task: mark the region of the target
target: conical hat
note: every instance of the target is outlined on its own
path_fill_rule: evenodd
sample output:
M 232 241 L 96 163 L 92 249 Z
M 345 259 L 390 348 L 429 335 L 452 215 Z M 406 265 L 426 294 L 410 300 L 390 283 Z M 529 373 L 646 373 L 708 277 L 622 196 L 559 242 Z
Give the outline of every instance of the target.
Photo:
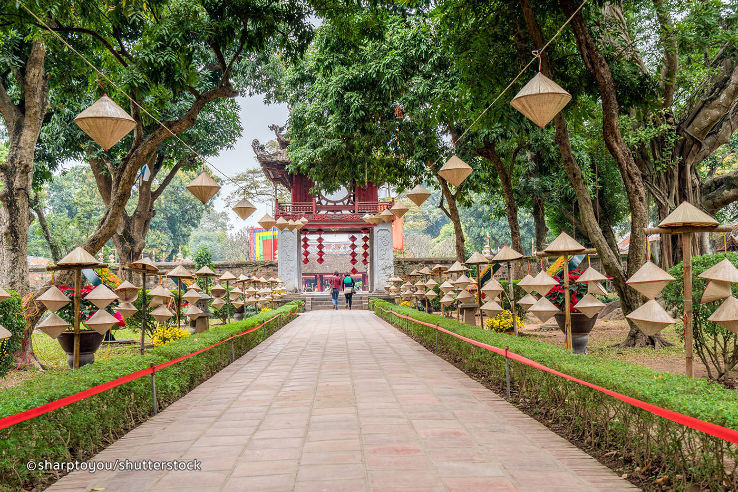
M 437 297 L 437 293 L 433 290 L 427 290 L 424 295 L 426 298 L 431 299 Z
M 534 290 L 542 296 L 544 296 L 555 286 L 559 283 L 545 271 L 541 270 L 538 275 L 528 282 L 528 286 L 532 287 L 532 290 Z
M 139 289 L 129 281 L 123 281 L 116 289 L 115 287 L 115 292 L 118 296 L 123 302 L 132 302 L 138 297 L 138 293 Z
M 134 119 L 122 108 L 106 95 L 104 95 L 74 118 L 74 122 L 89 136 L 105 150 L 109 149 L 117 143 L 135 127 L 136 123 Z
M 188 289 L 182 297 L 182 299 L 186 300 L 188 303 L 192 304 L 197 302 L 201 299 L 201 295 L 198 292 L 191 288 L 192 289 Z
M 560 312 L 560 310 L 544 296 L 537 300 L 536 303 L 531 306 L 528 311 L 537 317 L 541 322 L 545 322 L 551 318 L 554 315 Z
M 516 260 L 522 257 L 522 254 L 521 254 L 510 247 L 506 245 L 490 260 L 493 262 L 503 262 Z
M 528 310 L 530 306 L 534 305 L 537 301 L 535 297 L 530 294 L 526 294 L 526 295 L 522 297 L 518 302 L 517 300 L 517 304 L 521 306 L 526 310 Z
M 526 274 L 518 283 L 517 285 L 524 290 L 528 294 L 533 291 L 533 286 L 530 282 L 534 280 L 534 277 L 529 274 Z
M 244 304 L 244 302 L 240 300 L 234 300 L 232 303 L 232 304 L 236 309 L 241 308 Z
M 208 202 L 221 188 L 217 183 L 207 172 L 204 171 L 185 187 L 204 204 Z
M 497 280 L 492 277 L 481 289 L 483 293 L 492 297 L 495 297 L 504 290 L 501 284 Z
M 381 221 L 388 223 L 393 221 L 395 217 L 395 216 L 390 210 L 386 209 L 381 212 L 377 215 L 383 220 Z
M 126 319 L 136 312 L 137 308 L 130 302 L 121 302 L 115 310 L 120 314 L 123 319 Z
M 249 306 L 254 304 L 258 301 L 252 296 L 245 298 L 245 305 Z
M 647 302 L 626 316 L 626 317 L 634 322 L 645 335 L 652 336 L 671 324 L 676 322 L 656 300 L 652 299 Z
M 713 227 L 719 225 L 719 222 L 687 201 L 684 201 L 670 214 L 659 224 L 659 227 L 667 228 L 671 227 L 692 226 L 698 226 Z
M 256 209 L 250 201 L 243 197 L 239 202 L 236 203 L 232 209 L 241 219 L 247 219 Z
M 590 265 L 580 276 L 575 282 L 577 283 L 590 282 L 597 282 L 606 281 L 607 277 L 602 274 Z
M 219 309 L 226 304 L 225 303 L 221 298 L 220 298 L 216 298 L 212 301 L 212 305 L 215 309 Z
M 105 285 L 101 283 L 86 295 L 84 299 L 91 302 L 101 310 L 103 309 L 115 300 L 119 300 L 119 297 Z
M 401 283 L 403 282 L 402 279 L 396 276 L 393 276 L 388 279 L 389 282 L 394 283 Z
M 413 294 L 418 298 L 423 298 L 425 294 L 425 290 L 423 290 L 417 289 Z
M 448 280 L 444 282 L 439 287 L 442 292 L 447 293 L 453 291 L 455 287 L 454 287 L 453 283 L 452 285 Z
M 408 276 L 415 277 L 421 276 L 421 273 L 416 269 L 414 270 L 408 274 Z
M 407 197 L 412 201 L 418 206 L 422 205 L 431 194 L 428 190 L 423 187 L 423 186 L 419 184 L 414 187 L 411 191 L 407 193 Z
M 71 325 L 55 313 L 51 312 L 44 320 L 37 324 L 35 328 L 42 331 L 52 338 L 56 338 L 68 328 Z
M 655 298 L 669 282 L 675 279 L 665 271 L 660 268 L 651 261 L 647 261 L 631 278 L 626 281 L 626 284 L 632 287 L 649 299 Z
M 431 275 L 432 273 L 430 269 L 426 266 L 419 271 L 419 272 L 424 275 Z
M 415 285 L 416 289 L 420 289 L 421 287 L 424 291 L 425 289 L 425 281 L 424 283 L 421 279 L 414 284 L 414 287 Z
M 12 335 L 12 333 L 4 327 L 0 325 L 0 340 L 2 340 L 10 338 Z
M 436 287 L 437 284 L 435 280 L 430 279 L 426 281 L 425 285 L 428 289 L 432 289 Z
M 101 264 L 96 258 L 80 246 L 78 246 L 58 262 L 57 261 L 57 266 L 96 266 Z
M 726 282 L 738 282 L 738 269 L 732 264 L 728 258 L 724 258 L 723 260 L 698 275 L 701 278 Z
M 474 300 L 474 295 L 471 294 L 471 293 L 464 289 L 462 289 L 458 294 L 456 297 L 457 302 L 458 301 L 462 301 L 462 302 L 470 300 Z
M 201 294 L 202 290 L 199 285 L 195 282 L 193 282 L 190 286 L 188 290 L 192 290 Z
M 504 310 L 495 300 L 490 300 L 483 304 L 480 309 L 489 317 L 495 317 Z
M 273 217 L 269 214 L 267 212 L 258 222 L 258 224 L 266 230 L 270 230 L 271 228 L 275 226 L 276 222 Z
M 552 80 L 548 78 L 539 72 L 525 85 L 511 101 L 510 104 L 516 109 L 538 126 L 542 128 L 552 120 L 568 103 L 571 99 L 571 95 Z
M 155 309 L 150 312 L 151 316 L 155 318 L 157 322 L 162 323 L 169 319 L 173 316 L 173 313 L 162 304 Z
M 215 272 L 212 270 L 206 265 L 201 268 L 195 272 L 195 276 L 200 277 L 205 277 L 216 276 Z
M 610 294 L 601 283 L 596 281 L 591 281 L 587 283 L 588 285 L 588 293 L 606 296 Z
M 160 285 L 158 285 L 154 287 L 154 288 L 150 290 L 148 294 L 153 297 L 171 298 L 172 296 L 172 292 Z
M 368 223 L 372 223 L 372 215 L 367 213 L 362 218 L 363 221 Z
M 194 320 L 204 313 L 203 312 L 203 311 L 195 306 L 195 305 L 190 304 L 184 312 L 184 315 Z
M 454 302 L 454 297 L 447 293 L 440 299 L 440 303 L 445 306 L 450 304 Z
M 6 291 L 6 290 L 1 287 L 0 288 L 0 302 L 1 302 L 13 296 Z
M 585 250 L 586 248 L 575 240 L 565 232 L 561 232 L 559 236 L 547 247 L 543 250 L 547 253 L 552 254 L 562 254 L 560 255 L 579 253 Z
M 288 219 L 287 227 L 286 225 L 287 230 L 293 231 L 297 229 L 298 227 L 298 222 L 297 224 L 294 220 L 290 219 L 289 221 Z
M 456 261 L 446 271 L 448 273 L 461 273 L 467 270 L 459 261 Z
M 462 289 L 472 283 L 471 279 L 469 279 L 466 275 L 462 275 L 454 281 L 453 282 L 454 286 L 458 288 L 462 288 Z
M 455 154 L 451 158 L 450 157 L 438 172 L 439 177 L 440 176 L 449 183 L 456 187 L 457 187 L 473 172 L 472 168 Z
M 710 280 L 704 290 L 700 302 L 703 303 L 711 302 L 729 297 L 731 294 L 731 287 L 730 283 L 717 280 Z
M 55 286 L 51 286 L 45 293 L 37 298 L 38 301 L 42 302 L 47 309 L 52 312 L 56 312 L 57 311 L 70 302 L 70 299 L 65 295 Z
M 480 253 L 479 252 L 475 252 L 466 260 L 465 264 L 470 265 L 475 265 L 488 264 L 489 260 Z
M 160 271 L 150 259 L 145 257 L 143 257 L 138 260 L 129 264 L 129 267 L 135 269 L 153 273 Z
M 576 309 L 587 317 L 592 318 L 596 314 L 600 312 L 606 305 L 600 301 L 595 297 L 591 294 L 588 293 L 574 305 Z
M 449 268 L 444 265 L 438 264 L 437 264 L 433 266 L 432 271 L 433 272 L 444 272 Z
M 237 279 L 237 277 L 229 271 L 224 272 L 219 279 L 219 281 L 223 282 L 224 281 L 232 281 Z
M 283 217 L 279 217 L 275 222 L 275 226 L 278 230 L 282 231 L 283 230 L 287 227 L 288 223 L 288 221 Z
M 240 288 L 236 287 L 234 287 L 230 292 L 230 296 L 232 299 L 234 295 L 235 296 L 237 297 L 243 294 L 244 293 Z
M 216 283 L 211 287 L 210 292 L 214 297 L 219 298 L 223 296 L 226 292 L 226 289 L 222 286 L 220 284 Z
M 101 334 L 105 334 L 114 324 L 118 323 L 118 320 L 104 309 L 101 309 L 95 312 L 84 324 L 91 329 Z
M 172 278 L 193 278 L 193 274 L 182 265 L 179 265 L 169 272 L 166 276 Z
M 712 321 L 733 332 L 738 334 L 738 299 L 730 295 L 707 320 Z
M 389 209 L 391 213 L 393 213 L 395 216 L 400 218 L 409 210 L 408 207 L 399 202 L 395 202 L 391 208 Z

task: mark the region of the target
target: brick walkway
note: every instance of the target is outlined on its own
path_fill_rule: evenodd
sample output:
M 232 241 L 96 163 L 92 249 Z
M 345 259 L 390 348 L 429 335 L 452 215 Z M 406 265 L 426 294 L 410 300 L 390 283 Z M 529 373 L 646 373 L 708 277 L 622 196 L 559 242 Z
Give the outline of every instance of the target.
M 532 490 L 625 490 L 634 488 L 602 465 L 381 320 L 367 311 L 314 311 L 301 316 L 251 352 L 97 455 L 94 460 L 199 458 L 203 471 L 157 472 L 153 471 L 75 472 L 57 482 L 50 491 L 102 489 L 106 492 L 139 490 L 248 491 L 283 490 L 313 491 L 394 490 Z

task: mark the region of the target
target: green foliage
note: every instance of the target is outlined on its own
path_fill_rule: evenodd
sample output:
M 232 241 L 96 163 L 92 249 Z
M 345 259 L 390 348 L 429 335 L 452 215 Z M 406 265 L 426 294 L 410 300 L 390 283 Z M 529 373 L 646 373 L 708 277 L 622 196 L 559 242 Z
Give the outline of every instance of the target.
M 11 490 L 40 487 L 55 479 L 54 475 L 26 469 L 25 462 L 32 460 L 48 460 L 53 461 L 86 460 L 107 445 L 110 441 L 119 437 L 152 415 L 151 386 L 150 377 L 145 377 L 0 431 L 0 486 Z M 294 301 L 276 310 L 190 336 L 154 349 L 144 355 L 121 356 L 105 361 L 99 361 L 75 371 L 45 373 L 36 378 L 0 392 L 0 416 L 10 415 L 35 407 L 144 368 L 180 357 L 228 338 L 270 319 L 276 314 L 302 310 L 302 302 Z M 163 409 L 231 362 L 231 345 L 226 343 L 170 367 L 157 372 L 157 396 L 159 408 Z M 238 358 L 291 319 L 288 317 L 274 320 L 262 330 L 234 339 L 235 354 Z
M 14 292 L 10 290 L 11 297 L 5 300 L 0 303 L 0 326 L 2 326 L 12 333 L 11 337 L 0 341 L 0 377 L 4 376 L 13 364 L 13 355 L 20 347 L 23 333 L 27 326 L 24 316 L 22 305 L 22 299 Z
M 738 477 L 727 473 L 738 456 L 738 446 L 651 414 L 599 392 L 526 365 L 511 360 L 512 401 L 523 405 L 543 421 L 555 424 L 577 439 L 604 452 L 615 451 L 628 464 L 650 463 L 648 471 L 655 478 L 668 474 L 677 489 L 685 490 L 694 487 L 712 490 L 738 487 Z M 680 374 L 662 373 L 637 365 L 573 354 L 562 348 L 523 337 L 488 331 L 436 315 L 431 315 L 372 298 L 370 305 L 410 316 L 414 319 L 439 325 L 460 335 L 501 348 L 509 346 L 511 351 L 572 376 L 643 401 L 733 429 L 738 429 L 738 394 L 706 379 L 688 378 Z M 441 334 L 439 341 L 439 353 L 447 356 L 466 371 L 504 390 L 505 372 L 504 358 L 455 338 Z M 431 349 L 435 346 L 435 329 L 409 322 L 409 334 Z M 376 314 L 401 329 L 405 328 L 405 320 L 375 309 Z

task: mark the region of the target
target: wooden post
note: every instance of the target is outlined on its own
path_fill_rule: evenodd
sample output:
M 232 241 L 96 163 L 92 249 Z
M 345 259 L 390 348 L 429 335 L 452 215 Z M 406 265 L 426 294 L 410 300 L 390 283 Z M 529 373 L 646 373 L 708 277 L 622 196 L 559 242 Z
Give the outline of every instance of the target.
M 518 330 L 516 316 L 516 308 L 515 303 L 513 282 L 512 275 L 512 269 L 511 262 L 507 262 L 507 268 L 508 278 L 509 288 L 508 286 L 509 294 L 509 300 L 511 309 L 513 324 L 514 331 L 514 335 L 518 336 Z
M 477 278 L 477 292 L 478 304 L 480 323 L 480 328 L 484 330 L 483 317 L 483 313 L 481 309 L 482 304 L 481 289 L 481 264 L 477 264 L 476 268 Z
M 177 281 L 178 293 L 176 307 L 177 311 L 176 314 L 177 328 L 180 328 L 180 324 L 181 296 L 181 285 L 182 279 L 180 278 L 175 280 Z
M 79 369 L 80 343 L 80 333 L 81 301 L 81 277 L 82 273 L 80 268 L 75 268 L 74 273 L 74 321 L 74 340 L 73 363 L 73 369 Z
M 141 270 L 142 278 L 142 286 L 141 319 L 141 327 L 140 350 L 140 354 L 144 354 L 145 334 L 147 315 L 147 306 L 146 283 L 147 279 L 146 270 Z
M 564 268 L 563 272 L 564 280 L 565 308 L 565 325 L 564 329 L 565 337 L 565 346 L 567 350 L 572 350 L 571 329 L 571 304 L 569 286 L 569 274 L 568 255 L 564 255 Z
M 229 286 L 229 282 L 230 281 L 226 280 L 226 288 L 227 304 L 228 308 L 226 311 L 227 316 L 226 323 L 227 325 L 230 321 L 230 310 L 231 304 Z
M 683 258 L 684 292 L 684 316 L 683 320 L 685 343 L 685 351 L 686 373 L 687 377 L 694 378 L 693 367 L 693 337 L 692 314 L 693 309 L 692 286 L 692 250 L 691 246 L 692 232 L 685 232 L 681 234 Z

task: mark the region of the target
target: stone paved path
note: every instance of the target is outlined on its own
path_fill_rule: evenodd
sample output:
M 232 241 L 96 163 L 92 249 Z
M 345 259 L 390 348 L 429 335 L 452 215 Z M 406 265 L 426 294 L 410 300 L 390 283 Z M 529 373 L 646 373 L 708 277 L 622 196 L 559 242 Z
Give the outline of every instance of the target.
M 306 313 L 183 398 L 97 455 L 94 460 L 199 458 L 203 471 L 74 472 L 50 487 L 52 491 L 103 489 L 108 491 L 163 490 L 307 491 L 514 490 L 633 490 L 632 486 L 601 464 L 367 311 L 315 311 Z

